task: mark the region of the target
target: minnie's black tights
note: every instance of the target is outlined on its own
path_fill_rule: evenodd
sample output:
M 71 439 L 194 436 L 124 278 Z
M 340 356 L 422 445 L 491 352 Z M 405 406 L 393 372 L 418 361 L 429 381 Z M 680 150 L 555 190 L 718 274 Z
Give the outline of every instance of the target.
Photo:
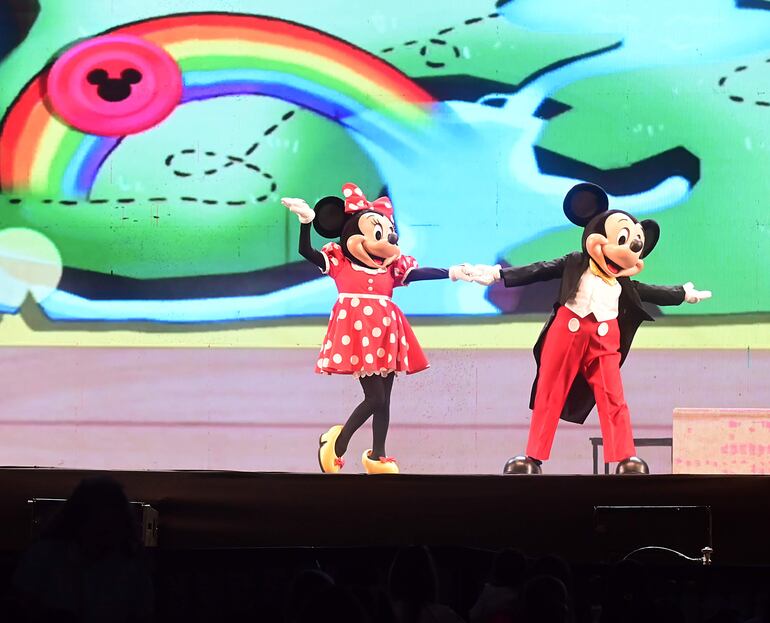
M 377 375 L 363 377 L 359 379 L 364 392 L 364 399 L 354 410 L 348 419 L 335 443 L 335 454 L 340 457 L 346 452 L 349 441 L 353 434 L 373 415 L 373 443 L 371 457 L 375 459 L 386 456 L 385 451 L 385 442 L 389 425 L 390 398 L 395 374 L 391 373 L 385 377 Z

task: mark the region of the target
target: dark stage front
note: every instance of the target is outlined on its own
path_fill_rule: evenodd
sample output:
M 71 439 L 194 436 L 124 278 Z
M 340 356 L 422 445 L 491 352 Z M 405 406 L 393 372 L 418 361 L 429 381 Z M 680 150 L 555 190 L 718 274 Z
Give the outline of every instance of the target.
M 415 475 L 380 476 L 221 472 L 109 472 L 124 485 L 130 499 L 149 503 L 160 512 L 159 547 L 169 549 L 325 546 L 331 547 L 392 546 L 411 543 L 489 548 L 514 546 L 531 555 L 557 553 L 575 562 L 596 562 L 622 556 L 638 546 L 665 545 L 697 557 L 701 546 L 713 545 L 715 564 L 748 565 L 770 563 L 770 477 L 760 476 L 437 476 Z M 30 539 L 30 513 L 28 499 L 66 497 L 80 479 L 95 472 L 72 470 L 7 468 L 0 471 L 0 550 L 11 551 L 23 549 Z

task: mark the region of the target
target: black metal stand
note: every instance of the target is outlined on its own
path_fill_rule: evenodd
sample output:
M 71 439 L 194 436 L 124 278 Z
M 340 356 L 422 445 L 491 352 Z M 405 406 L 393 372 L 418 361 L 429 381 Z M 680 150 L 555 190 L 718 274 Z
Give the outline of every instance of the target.
M 634 438 L 634 444 L 638 447 L 671 447 L 672 463 L 673 464 L 673 439 L 669 437 L 667 438 Z M 589 437 L 592 444 L 593 462 L 593 474 L 598 474 L 598 447 L 603 445 L 603 439 L 600 437 Z M 604 473 L 609 475 L 610 471 L 609 463 L 604 462 Z

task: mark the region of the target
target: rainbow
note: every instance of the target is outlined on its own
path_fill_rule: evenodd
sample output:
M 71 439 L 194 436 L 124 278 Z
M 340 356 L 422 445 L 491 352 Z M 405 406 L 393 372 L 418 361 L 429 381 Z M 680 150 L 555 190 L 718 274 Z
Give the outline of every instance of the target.
M 425 126 L 429 120 L 429 109 L 436 101 L 400 71 L 371 54 L 335 37 L 298 24 L 273 18 L 227 13 L 191 13 L 164 17 L 128 24 L 101 34 L 128 34 L 144 38 L 165 49 L 179 64 L 184 85 L 182 103 L 230 95 L 251 94 L 275 97 L 301 106 L 329 118 L 385 148 L 400 143 L 403 137 Z M 49 64 L 32 79 L 8 109 L 0 127 L 0 191 L 78 198 L 87 197 L 101 166 L 124 137 L 107 137 L 85 134 L 67 125 L 52 113 L 46 103 L 45 87 Z

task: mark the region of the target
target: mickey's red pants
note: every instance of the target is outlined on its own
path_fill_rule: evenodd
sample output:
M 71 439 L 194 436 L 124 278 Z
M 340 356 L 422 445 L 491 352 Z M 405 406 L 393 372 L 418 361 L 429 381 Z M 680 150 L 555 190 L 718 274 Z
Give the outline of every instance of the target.
M 541 355 L 540 370 L 527 447 L 527 455 L 540 460 L 548 460 L 560 416 L 570 388 L 578 372 L 583 375 L 594 392 L 603 439 L 605 462 L 616 462 L 635 455 L 635 451 L 628 407 L 625 401 L 620 373 L 619 331 L 616 319 L 598 323 L 592 313 L 582 319 L 562 305 L 558 310 L 555 318 L 546 335 Z

